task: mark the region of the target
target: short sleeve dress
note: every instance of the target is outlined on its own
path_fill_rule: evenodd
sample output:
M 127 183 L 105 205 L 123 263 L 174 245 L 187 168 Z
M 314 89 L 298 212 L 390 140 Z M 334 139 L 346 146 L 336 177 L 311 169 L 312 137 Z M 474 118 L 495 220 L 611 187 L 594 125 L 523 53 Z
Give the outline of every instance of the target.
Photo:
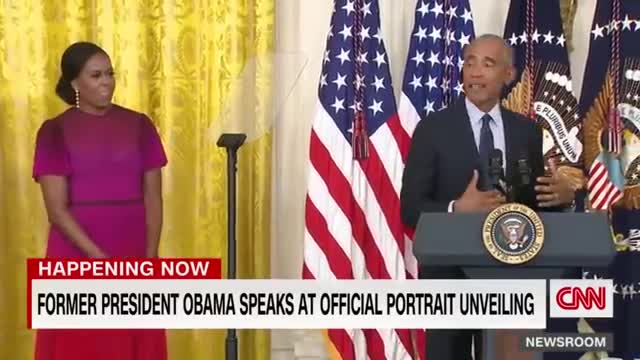
M 37 181 L 44 175 L 66 176 L 67 181 L 69 208 L 75 219 L 92 240 L 110 257 L 146 257 L 146 237 L 145 210 L 143 200 L 143 176 L 146 171 L 163 167 L 167 164 L 167 157 L 155 126 L 146 115 L 113 104 L 104 115 L 93 115 L 74 108 L 69 109 L 55 118 L 45 121 L 39 130 L 37 136 L 33 168 L 33 178 Z M 164 330 L 40 330 L 37 334 L 35 358 L 39 360 L 101 359 L 144 360 L 166 360 L 166 339 Z M 49 230 L 46 256 L 52 258 L 87 257 L 53 224 Z

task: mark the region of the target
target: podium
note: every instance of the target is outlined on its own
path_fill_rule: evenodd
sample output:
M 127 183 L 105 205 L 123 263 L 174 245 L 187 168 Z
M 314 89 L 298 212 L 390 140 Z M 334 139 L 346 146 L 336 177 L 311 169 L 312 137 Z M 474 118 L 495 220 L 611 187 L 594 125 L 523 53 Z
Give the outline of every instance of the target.
M 537 214 L 541 221 L 544 229 L 544 242 L 537 255 L 526 263 L 514 265 L 503 263 L 492 256 L 483 243 L 483 230 L 488 213 L 422 213 L 415 232 L 413 251 L 420 266 L 436 267 L 461 267 L 468 278 L 477 279 L 541 279 L 562 278 L 567 271 L 576 270 L 585 267 L 607 267 L 614 257 L 615 252 L 610 225 L 607 213 L 541 212 Z M 495 334 L 493 329 L 485 329 L 483 333 L 483 351 L 484 359 L 495 359 Z M 536 354 L 541 360 L 543 354 Z

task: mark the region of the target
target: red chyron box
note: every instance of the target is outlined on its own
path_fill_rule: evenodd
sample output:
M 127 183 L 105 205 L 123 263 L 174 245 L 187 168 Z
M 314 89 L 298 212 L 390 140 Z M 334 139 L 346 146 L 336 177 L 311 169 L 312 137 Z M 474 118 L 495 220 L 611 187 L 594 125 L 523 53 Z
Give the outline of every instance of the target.
M 550 317 L 565 318 L 613 318 L 613 307 L 614 289 L 612 280 L 588 280 L 549 280 L 549 286 L 550 294 L 549 298 L 550 304 Z
M 79 293 L 90 293 L 92 289 L 84 289 L 79 284 L 73 280 L 91 280 L 95 281 L 108 280 L 204 280 L 221 279 L 221 260 L 209 258 L 194 259 L 190 258 L 116 259 L 27 259 L 27 328 L 32 329 L 32 308 L 34 283 L 47 284 L 64 281 L 69 284 L 66 293 L 70 294 Z M 55 294 L 59 296 L 64 294 Z

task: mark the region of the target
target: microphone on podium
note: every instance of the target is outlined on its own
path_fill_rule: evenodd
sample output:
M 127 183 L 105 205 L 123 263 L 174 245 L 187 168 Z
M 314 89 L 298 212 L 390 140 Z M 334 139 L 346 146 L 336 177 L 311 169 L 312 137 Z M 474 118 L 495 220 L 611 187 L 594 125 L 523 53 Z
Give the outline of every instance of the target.
M 529 204 L 535 203 L 535 193 L 533 189 L 534 183 L 532 179 L 532 170 L 526 155 L 522 154 L 516 162 L 516 173 L 514 174 L 513 199 Z
M 503 152 L 499 149 L 492 149 L 489 155 L 489 172 L 490 184 L 491 188 L 495 189 L 499 191 L 504 195 L 507 196 L 509 192 L 505 180 L 503 168 Z
M 531 169 L 528 163 L 528 162 L 527 158 L 523 156 L 517 162 L 517 166 L 519 178 L 519 185 L 522 186 L 529 186 L 531 183 Z

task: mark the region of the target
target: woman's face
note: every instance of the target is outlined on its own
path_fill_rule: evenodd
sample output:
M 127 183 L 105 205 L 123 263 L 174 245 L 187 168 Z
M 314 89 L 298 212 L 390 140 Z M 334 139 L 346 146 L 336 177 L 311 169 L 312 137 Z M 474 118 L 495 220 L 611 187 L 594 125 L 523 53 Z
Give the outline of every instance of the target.
M 97 109 L 103 109 L 110 106 L 115 86 L 115 81 L 113 68 L 108 56 L 102 53 L 95 53 L 86 63 L 77 78 L 72 81 L 72 86 L 79 92 L 80 102 L 80 106 L 86 106 Z

